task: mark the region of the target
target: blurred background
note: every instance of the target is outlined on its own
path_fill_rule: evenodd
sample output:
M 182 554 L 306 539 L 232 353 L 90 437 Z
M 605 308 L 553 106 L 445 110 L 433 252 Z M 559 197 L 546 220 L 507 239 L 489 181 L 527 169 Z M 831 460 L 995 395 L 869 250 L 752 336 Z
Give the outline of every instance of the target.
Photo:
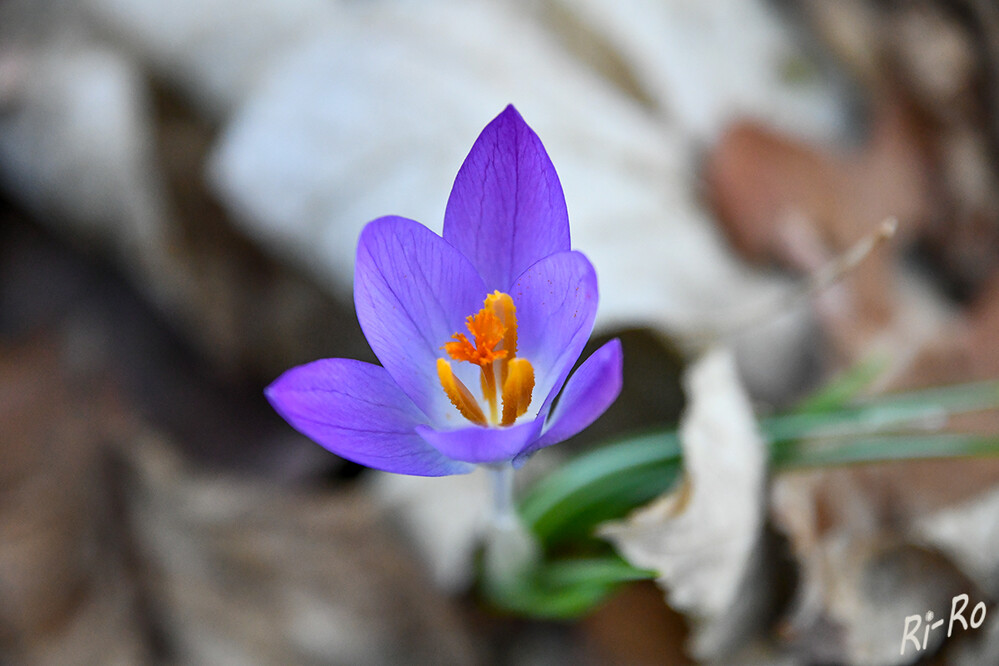
M 356 324 L 351 297 L 354 250 L 361 226 L 382 214 L 403 214 L 439 231 L 453 176 L 481 128 L 511 102 L 542 138 L 563 182 L 575 246 L 592 259 L 602 284 L 596 341 L 621 334 L 626 348 L 625 390 L 612 411 L 576 440 L 537 455 L 521 476 L 525 486 L 576 453 L 619 434 L 675 424 L 684 406 L 679 377 L 691 357 L 731 327 L 742 379 L 761 415 L 790 406 L 843 369 L 875 356 L 886 361 L 874 389 L 889 392 L 999 376 L 999 7 L 988 0 L 426 0 L 0 0 L 0 664 L 687 664 L 688 623 L 650 582 L 628 586 L 593 613 L 575 622 L 535 622 L 492 611 L 474 592 L 475 563 L 488 489 L 480 475 L 427 480 L 384 476 L 341 460 L 293 432 L 263 400 L 262 388 L 289 366 L 333 355 L 374 360 Z M 999 459 L 984 458 L 803 471 L 773 476 L 768 524 L 780 543 L 781 598 L 740 663 L 898 663 L 999 664 Z M 902 624 L 878 622 L 886 608 L 920 614 L 960 592 L 990 604 L 986 624 L 951 641 L 899 656 Z M 899 219 L 898 233 L 837 285 L 809 299 L 794 299 L 807 278 L 891 217 Z M 966 427 L 995 433 L 995 416 L 977 415 Z M 740 328 L 758 310 L 773 315 Z

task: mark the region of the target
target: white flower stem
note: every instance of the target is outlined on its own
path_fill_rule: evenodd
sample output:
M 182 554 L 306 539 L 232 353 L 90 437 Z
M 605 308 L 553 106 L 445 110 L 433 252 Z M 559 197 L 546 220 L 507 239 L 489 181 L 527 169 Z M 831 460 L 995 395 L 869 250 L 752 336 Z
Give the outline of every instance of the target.
M 489 467 L 494 490 L 493 505 L 490 527 L 485 546 L 485 574 L 495 583 L 504 584 L 512 581 L 536 563 L 538 555 L 538 547 L 533 537 L 523 526 L 516 512 L 513 499 L 514 481 L 514 469 L 509 463 Z
M 489 468 L 493 486 L 493 507 L 492 522 L 495 528 L 517 523 L 517 519 L 514 509 L 513 493 L 514 487 L 514 468 L 508 464 L 502 464 Z

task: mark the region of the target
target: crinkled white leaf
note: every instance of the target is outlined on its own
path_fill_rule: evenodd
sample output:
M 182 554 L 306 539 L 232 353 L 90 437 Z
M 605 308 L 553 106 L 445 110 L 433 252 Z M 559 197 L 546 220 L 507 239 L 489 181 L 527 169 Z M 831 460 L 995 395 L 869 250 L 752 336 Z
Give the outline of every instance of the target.
M 731 351 L 714 350 L 694 364 L 685 379 L 690 403 L 681 423 L 680 433 L 686 477 L 680 488 L 636 512 L 625 521 L 605 526 L 601 531 L 633 566 L 658 571 L 658 582 L 665 588 L 670 604 L 700 623 L 695 629 L 713 637 L 694 649 L 703 653 L 713 651 L 711 646 L 723 640 L 711 626 L 729 623 L 728 615 L 744 601 L 746 577 L 755 565 L 754 554 L 761 541 L 766 475 L 766 450 L 746 394 L 740 385 Z

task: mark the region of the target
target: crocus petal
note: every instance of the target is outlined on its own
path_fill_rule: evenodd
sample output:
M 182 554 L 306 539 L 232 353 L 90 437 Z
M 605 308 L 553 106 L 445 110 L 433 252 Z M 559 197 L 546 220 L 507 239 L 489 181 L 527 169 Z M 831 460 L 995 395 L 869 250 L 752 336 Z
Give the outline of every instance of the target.
M 417 426 L 416 430 L 427 442 L 446 457 L 470 463 L 494 463 L 510 461 L 536 439 L 542 428 L 544 419 L 540 417 L 533 421 L 502 428 L 473 426 L 454 430 L 436 430 L 427 426 Z
M 594 421 L 612 404 L 619 394 L 622 386 L 622 375 L 623 355 L 620 340 L 614 339 L 603 345 L 588 358 L 569 379 L 543 434 L 514 460 L 514 465 L 519 466 L 533 452 L 541 448 L 558 443 L 580 432 Z
M 507 291 L 517 276 L 542 257 L 570 249 L 569 225 L 564 195 L 555 170 L 540 140 L 512 106 L 508 107 L 482 131 L 457 174 L 445 211 L 443 237 L 469 258 L 476 267 L 490 290 Z
M 268 387 L 265 393 L 272 406 L 297 430 L 337 455 L 367 466 L 391 472 L 423 476 L 437 476 L 469 472 L 473 466 L 445 457 L 416 433 L 415 427 L 427 418 L 398 387 L 384 368 L 351 359 L 323 359 L 288 370 Z
M 585 256 L 575 251 L 551 255 L 534 264 L 517 279 L 510 292 L 517 308 L 519 346 L 517 355 L 530 360 L 535 370 L 535 385 L 531 413 L 546 412 L 583 349 L 593 327 L 598 299 L 596 275 L 592 266 Z
M 447 242 L 419 223 L 400 217 L 384 217 L 369 223 L 362 232 L 359 242 L 355 272 L 355 304 L 359 322 L 366 338 L 379 360 L 405 394 L 435 423 L 440 423 L 453 411 L 438 380 L 436 360 L 443 355 L 441 347 L 456 332 L 465 330 L 465 318 L 479 310 L 487 291 L 477 272 L 470 262 Z

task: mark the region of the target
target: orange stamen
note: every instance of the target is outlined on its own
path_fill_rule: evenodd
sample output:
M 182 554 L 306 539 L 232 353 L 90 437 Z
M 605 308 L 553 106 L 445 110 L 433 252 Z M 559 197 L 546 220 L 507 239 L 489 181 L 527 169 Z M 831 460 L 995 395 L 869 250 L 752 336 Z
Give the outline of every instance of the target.
M 469 362 L 480 366 L 480 380 L 483 396 L 489 405 L 490 417 L 488 423 L 497 424 L 498 398 L 496 389 L 501 388 L 503 409 L 500 425 L 512 425 L 518 417 L 525 413 L 530 403 L 534 384 L 533 368 L 527 360 L 516 358 L 518 342 L 516 308 L 509 294 L 496 291 L 486 296 L 482 310 L 466 319 L 466 327 L 471 338 L 462 333 L 457 333 L 442 347 L 453 360 Z M 464 384 L 453 373 L 447 360 L 438 358 L 438 372 L 443 388 L 454 406 L 469 420 L 479 425 L 487 425 L 483 410 Z
M 452 403 L 465 418 L 478 425 L 487 426 L 487 420 L 476 400 L 469 390 L 459 378 L 454 375 L 449 362 L 444 359 L 437 359 L 437 366 L 438 375 L 445 392 Z
M 520 416 L 526 412 L 531 402 L 534 385 L 534 374 L 533 367 L 527 359 L 517 358 L 510 361 L 509 366 L 508 376 L 503 385 L 502 396 L 503 408 L 501 425 L 511 425 Z
M 490 421 L 494 424 L 497 420 L 497 390 L 495 370 L 493 364 L 480 367 L 480 382 L 483 394 L 489 405 L 490 411 Z
M 507 294 L 497 291 L 487 296 L 484 304 L 486 309 L 493 311 L 505 328 L 501 349 L 507 352 L 500 364 L 500 385 L 506 384 L 509 362 L 515 357 L 517 349 L 517 329 L 516 308 L 511 297 Z

